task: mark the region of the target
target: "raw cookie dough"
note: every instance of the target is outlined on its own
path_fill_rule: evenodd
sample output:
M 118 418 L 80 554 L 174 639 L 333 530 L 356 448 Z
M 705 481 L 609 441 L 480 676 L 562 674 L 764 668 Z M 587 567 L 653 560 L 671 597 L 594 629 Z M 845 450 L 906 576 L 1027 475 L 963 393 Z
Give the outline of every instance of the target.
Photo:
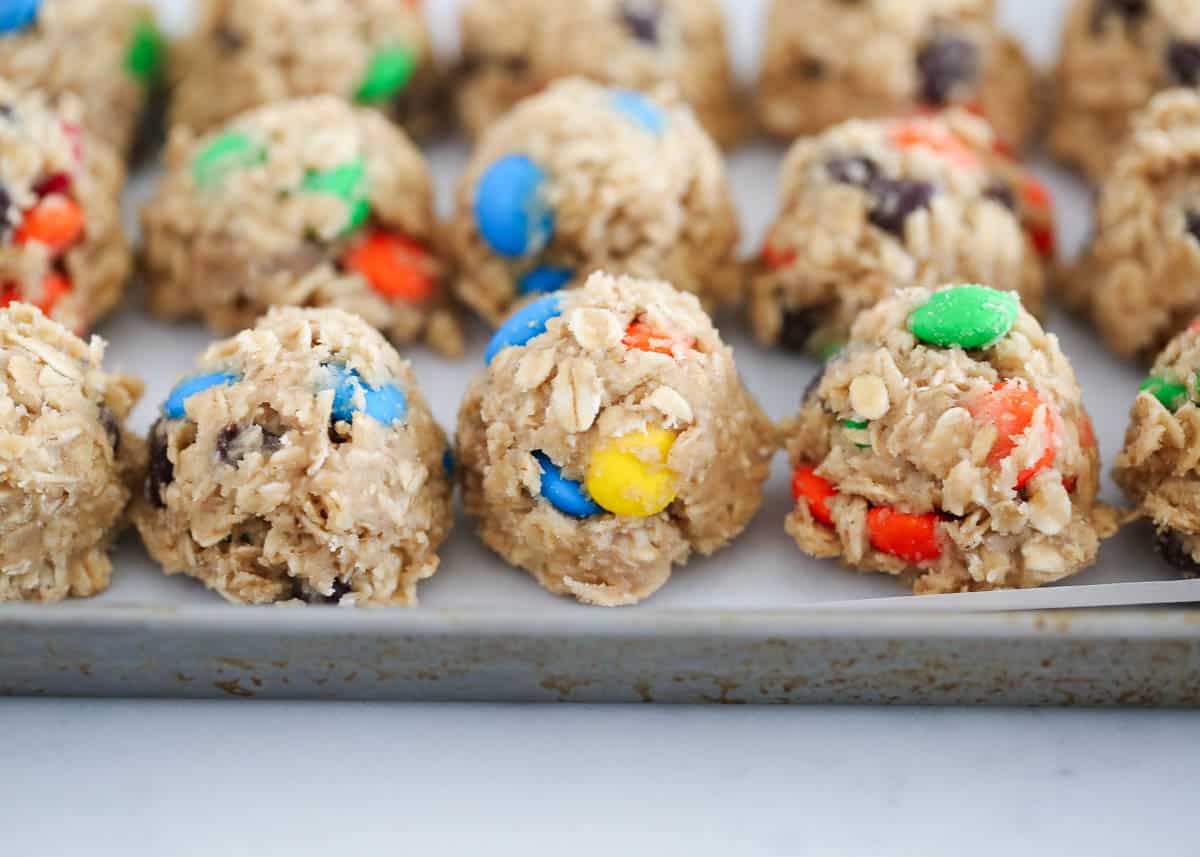
M 959 104 L 989 118 L 1003 139 L 1022 148 L 1037 130 L 1036 74 L 1016 41 L 996 28 L 993 0 L 865 0 L 851 3 L 844 0 L 775 0 L 769 15 L 764 59 L 757 99 L 761 121 L 771 133 L 787 138 L 814 133 L 851 118 L 901 115 Z
M 206 132 L 248 109 L 296 97 L 330 94 L 381 110 L 415 136 L 424 136 L 438 129 L 447 110 L 422 4 L 401 0 L 204 0 L 195 30 L 179 44 L 171 64 L 177 80 L 172 99 L 172 123 L 187 125 L 198 133 Z
M 451 527 L 451 483 L 445 469 L 446 439 L 420 393 L 410 366 L 367 324 L 344 311 L 289 308 L 272 309 L 253 329 L 213 345 L 200 357 L 198 371 L 174 388 L 150 434 L 150 463 L 144 491 L 134 504 L 133 517 L 147 548 L 168 574 L 183 573 L 196 578 L 231 602 L 257 604 L 294 600 L 364 606 L 416 604 L 416 584 L 438 570 L 437 550 Z
M 1200 4 L 1194 0 L 1074 0 L 1064 23 L 1058 62 L 1054 74 L 1055 95 L 1048 144 L 1054 154 L 1098 181 L 1108 174 L 1119 153 L 1136 114 L 1157 92 L 1175 86 L 1200 86 Z
M 774 429 L 738 377 L 733 357 L 695 298 L 661 283 L 596 273 L 581 290 L 546 296 L 520 310 L 497 334 L 488 350 L 489 369 L 468 388 L 459 416 L 458 443 L 467 512 L 478 519 L 480 535 L 505 561 L 529 571 L 547 590 L 600 606 L 632 605 L 657 591 L 668 579 L 673 564 L 685 562 L 693 551 L 708 555 L 738 535 L 758 510 L 775 445 Z
M 1097 501 L 1100 457 L 1074 372 L 1057 344 L 1020 305 L 1016 295 L 978 286 L 957 286 L 933 292 L 922 287 L 901 290 L 858 317 L 847 346 L 812 385 L 797 417 L 784 427 L 797 504 L 785 527 L 805 552 L 817 557 L 836 557 L 853 570 L 882 572 L 900 577 L 919 594 L 1040 586 L 1075 574 L 1094 562 L 1100 540 L 1116 531 L 1116 513 Z
M 937 116 L 889 120 L 853 120 L 795 144 L 782 169 L 780 213 L 770 232 L 751 287 L 750 321 L 760 341 L 825 354 L 841 345 L 858 313 L 898 288 L 916 285 L 934 287 L 953 280 L 984 280 L 999 288 L 1019 292 L 1028 308 L 1040 311 L 1047 263 L 1055 256 L 1050 194 L 1030 173 L 1005 156 L 988 123 L 957 109 Z
M 69 92 L 81 98 L 83 123 L 95 134 L 123 154 L 129 152 L 135 139 L 150 91 L 159 80 L 165 49 L 149 4 L 124 0 L 12 0 L 0 12 L 0 77 L 23 89 L 36 88 L 56 97 Z
M 0 600 L 58 601 L 68 596 L 88 597 L 108 588 L 112 566 L 107 551 L 124 523 L 132 485 L 145 466 L 144 442 L 123 428 L 126 417 L 141 394 L 142 384 L 131 377 L 106 373 L 101 365 L 105 344 L 96 337 L 86 343 L 30 306 L 20 303 L 0 311 Z
M 455 355 L 463 349 L 462 334 L 443 286 L 444 268 L 436 253 L 437 226 L 432 207 L 432 183 L 425 161 L 403 132 L 372 111 L 355 108 L 329 95 L 281 103 L 243 114 L 228 125 L 198 139 L 187 128 L 175 128 L 166 152 L 166 173 L 153 200 L 143 211 L 150 308 L 167 319 L 199 314 L 217 332 L 232 333 L 248 326 L 271 305 L 335 306 L 357 313 L 400 345 L 423 338 L 444 354 Z
M 748 131 L 748 112 L 741 107 L 728 50 L 721 10 L 715 0 L 470 0 L 461 12 L 462 62 L 456 87 L 457 108 L 462 125 L 476 137 L 521 99 L 537 92 L 560 78 L 579 75 L 613 87 L 643 90 L 674 88 L 690 103 L 706 129 L 723 145 L 732 145 Z
M 1119 159 L 1100 189 L 1096 206 L 1096 225 L 1089 245 L 1063 283 L 1063 298 L 1070 306 L 1087 314 L 1108 346 L 1119 355 L 1148 362 L 1200 312 L 1200 94 L 1189 90 L 1173 90 L 1156 96 L 1140 117 Z
M 1200 378 L 1200 323 L 1193 323 L 1169 343 L 1155 362 L 1134 403 L 1124 445 L 1116 461 L 1114 477 L 1141 514 L 1152 521 L 1157 531 L 1156 547 L 1162 557 L 1187 578 L 1200 576 L 1200 455 Z
M 555 84 L 545 93 L 525 101 L 485 134 L 458 186 L 456 215 L 450 227 L 450 239 L 458 267 L 457 295 L 494 325 L 503 320 L 515 302 L 584 282 L 593 271 L 664 279 L 699 296 L 709 306 L 736 301 L 741 290 L 741 270 L 735 258 L 739 229 L 722 157 L 688 109 L 680 104 L 572 78 Z
M 82 130 L 79 102 L 71 95 L 60 96 L 52 108 L 38 91 L 21 92 L 0 79 L 0 307 L 18 301 L 34 304 L 50 317 L 81 335 L 119 302 L 133 263 L 122 229 L 118 202 L 125 176 L 122 161 L 103 141 Z

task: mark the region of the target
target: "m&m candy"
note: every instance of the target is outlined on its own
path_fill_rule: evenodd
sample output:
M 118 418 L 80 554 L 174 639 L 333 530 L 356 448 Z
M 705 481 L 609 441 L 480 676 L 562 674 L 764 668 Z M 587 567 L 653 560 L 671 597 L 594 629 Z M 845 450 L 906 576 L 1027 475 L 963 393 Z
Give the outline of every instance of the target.
M 643 130 L 655 135 L 663 133 L 667 125 L 667 119 L 664 111 L 641 93 L 631 90 L 615 90 L 611 96 L 611 103 L 616 110 L 624 115 Z
M 539 266 L 521 277 L 518 284 L 518 293 L 523 295 L 552 293 L 565 287 L 574 277 L 574 272 L 570 269 L 545 266 Z
M 913 311 L 908 320 L 908 328 L 921 342 L 941 348 L 960 347 L 964 349 L 975 349 L 988 347 L 1007 334 L 1016 322 L 1019 311 L 1019 301 L 1015 294 L 977 285 L 963 285 L 934 293 L 927 302 Z
M 355 413 L 364 413 L 384 426 L 405 421 L 408 413 L 407 397 L 396 385 L 387 383 L 375 388 L 365 382 L 358 371 L 341 365 L 329 365 L 331 385 L 335 392 L 330 418 L 334 422 L 353 423 Z
M 225 371 L 217 371 L 193 376 L 182 381 L 174 388 L 162 406 L 162 412 L 169 419 L 176 420 L 185 418 L 186 413 L 186 402 L 195 395 L 216 387 L 234 384 L 241 379 L 240 375 Z
M 533 453 L 541 471 L 541 496 L 553 505 L 556 509 L 564 514 L 581 519 L 601 514 L 605 511 L 592 500 L 579 482 L 564 477 L 560 467 L 556 466 L 541 450 Z
M 40 4 L 40 0 L 8 0 L 0 4 L 0 35 L 19 31 L 31 25 L 36 18 Z
M 485 353 L 485 362 L 490 365 L 496 356 L 505 348 L 522 346 L 546 331 L 547 324 L 552 319 L 561 315 L 561 297 L 557 294 L 550 294 L 531 303 L 517 310 L 494 334 Z
M 677 496 L 679 475 L 667 466 L 667 460 L 677 437 L 675 432 L 656 427 L 610 440 L 595 450 L 589 460 L 585 485 L 591 498 L 607 511 L 620 516 L 643 518 L 655 515 L 666 509 Z
M 555 215 L 543 199 L 548 179 L 546 173 L 526 155 L 504 156 L 489 167 L 480 180 L 474 204 L 474 217 L 481 237 L 497 253 L 506 257 L 514 258 L 536 253 L 545 247 L 554 235 Z

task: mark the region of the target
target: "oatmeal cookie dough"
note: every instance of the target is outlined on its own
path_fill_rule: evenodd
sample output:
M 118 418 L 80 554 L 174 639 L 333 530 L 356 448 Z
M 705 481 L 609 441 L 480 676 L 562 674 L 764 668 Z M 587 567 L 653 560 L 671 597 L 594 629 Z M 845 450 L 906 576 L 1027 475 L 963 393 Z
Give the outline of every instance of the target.
M 456 355 L 463 349 L 462 333 L 443 286 L 445 270 L 437 251 L 437 225 L 432 206 L 432 183 L 425 161 L 403 132 L 372 111 L 355 108 L 329 95 L 276 104 L 243 114 L 223 128 L 198 138 L 187 128 L 175 128 L 166 151 L 166 173 L 152 202 L 142 212 L 151 311 L 167 319 L 198 315 L 215 331 L 230 334 L 248 326 L 272 305 L 335 306 L 358 314 L 401 345 L 423 338 L 443 354 Z
M 1200 311 L 1200 94 L 1189 90 L 1174 90 L 1156 96 L 1138 120 L 1122 154 L 1100 188 L 1096 206 L 1096 223 L 1090 243 L 1061 286 L 1067 304 L 1089 316 L 1107 345 L 1117 354 L 1149 363 Z
M 1093 180 L 1100 181 L 1110 171 L 1131 128 L 1135 116 L 1157 92 L 1173 87 L 1195 87 L 1200 84 L 1200 4 L 1192 0 L 1073 0 L 1064 24 L 1059 57 L 1054 74 L 1054 105 L 1048 143 L 1055 156 L 1083 170 Z
M 851 118 L 890 116 L 960 105 L 989 118 L 1005 141 L 1022 148 L 1034 134 L 1038 120 L 1036 74 L 1016 41 L 996 27 L 993 0 L 869 0 L 851 3 L 840 0 L 775 0 L 768 17 L 764 58 L 757 98 L 760 120 L 771 133 L 787 138 L 815 133 Z
M 149 4 L 127 0 L 13 0 L 0 9 L 0 77 L 23 89 L 39 89 L 55 97 L 71 92 L 81 100 L 83 125 L 119 152 L 127 155 L 133 145 L 150 92 L 160 79 L 165 49 Z
M 502 321 L 515 303 L 544 293 L 582 284 L 593 271 L 664 279 L 699 296 L 709 307 L 738 300 L 742 276 L 736 258 L 739 229 L 722 157 L 685 105 L 625 90 L 611 89 L 578 78 L 556 83 L 546 93 L 527 100 L 486 132 L 458 186 L 456 214 L 450 227 L 450 241 L 458 267 L 456 291 L 460 299 L 494 325 Z
M 823 354 L 840 347 L 858 313 L 900 287 L 934 287 L 950 280 L 981 280 L 1018 293 L 1033 312 L 1040 312 L 1047 266 L 1054 257 L 1053 215 L 1049 193 L 1031 174 L 1007 156 L 987 123 L 958 109 L 937 116 L 884 120 L 853 120 L 795 144 L 782 168 L 780 213 L 770 231 L 752 283 L 749 311 L 752 328 L 763 343 Z
M 1100 462 L 1096 442 L 1074 373 L 1053 335 L 1046 334 L 1013 294 L 970 284 L 937 290 L 912 288 L 899 291 L 858 317 L 846 348 L 829 363 L 804 400 L 798 416 L 784 426 L 797 504 L 785 527 L 807 554 L 839 559 L 851 569 L 896 575 L 922 594 L 1040 586 L 1075 574 L 1094 562 L 1100 540 L 1116 531 L 1117 513 L 1097 501 Z
M 275 308 L 252 329 L 212 346 L 201 356 L 196 373 L 180 382 L 163 404 L 161 416 L 150 431 L 150 458 L 144 493 L 134 503 L 133 517 L 147 548 L 167 573 L 193 576 L 231 602 L 253 604 L 290 601 L 366 606 L 414 606 L 418 582 L 433 575 L 438 567 L 437 550 L 451 528 L 451 484 L 445 468 L 446 440 L 420 393 L 409 364 L 362 320 L 338 309 L 303 309 Z
M 30 305 L 16 304 L 0 311 L 0 600 L 58 601 L 69 596 L 88 597 L 107 589 L 112 568 L 107 550 L 125 522 L 125 509 L 131 495 L 131 486 L 144 469 L 144 442 L 124 429 L 124 421 L 142 392 L 141 382 L 127 376 L 106 373 L 101 366 L 105 343 L 95 337 L 86 343 Z
M 1176 336 L 1158 357 L 1135 399 L 1123 448 L 1117 458 L 1113 476 L 1142 515 L 1156 527 L 1156 548 L 1164 560 L 1186 577 L 1200 577 L 1200 454 L 1200 343 L 1200 319 Z
M 600 606 L 633 605 L 665 585 L 674 564 L 685 562 L 692 553 L 710 554 L 740 534 L 759 507 L 775 444 L 774 429 L 739 379 L 733 357 L 696 299 L 661 283 L 596 273 L 581 290 L 545 296 L 518 311 L 497 333 L 488 350 L 488 369 L 468 389 L 459 415 L 458 443 L 467 512 L 478 519 L 481 538 L 507 562 L 527 570 L 549 591 Z
M 52 106 L 40 91 L 19 92 L 0 78 L 0 307 L 18 301 L 32 304 L 81 336 L 120 301 L 132 264 L 120 221 L 119 196 L 125 178 L 121 159 L 104 142 L 82 129 L 80 103 L 70 95 L 60 96 Z
M 742 108 L 728 51 L 721 9 L 713 0 L 470 0 L 461 12 L 462 60 L 456 85 L 457 109 L 462 125 L 476 137 L 520 100 L 538 92 L 556 80 L 571 76 L 585 77 L 613 87 L 638 90 L 675 89 L 693 108 L 703 126 L 723 145 L 732 145 L 745 134 L 749 125 L 748 111 Z
M 179 43 L 171 62 L 175 80 L 171 116 L 173 124 L 187 125 L 196 133 L 204 133 L 249 109 L 302 96 L 333 95 L 378 109 L 415 136 L 425 136 L 440 128 L 445 111 L 441 76 L 434 63 L 432 45 L 422 4 L 405 0 L 202 0 L 196 29 Z

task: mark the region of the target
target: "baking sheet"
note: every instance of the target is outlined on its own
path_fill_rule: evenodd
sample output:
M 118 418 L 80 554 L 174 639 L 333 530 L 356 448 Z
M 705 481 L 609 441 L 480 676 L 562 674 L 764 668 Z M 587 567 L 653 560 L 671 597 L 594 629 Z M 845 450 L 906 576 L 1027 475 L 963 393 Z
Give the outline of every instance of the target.
M 1135 524 L 1104 545 L 1098 565 L 1067 583 L 1037 591 L 985 593 L 914 598 L 897 582 L 881 575 L 859 575 L 801 554 L 781 526 L 792 505 L 785 455 L 775 461 L 763 511 L 731 548 L 677 570 L 668 585 L 637 610 L 789 610 L 821 605 L 849 610 L 975 611 L 1200 602 L 1200 581 L 1178 581 L 1150 550 L 1150 528 Z M 543 592 L 529 576 L 502 563 L 475 539 L 470 522 L 461 518 L 444 550 L 442 570 L 420 589 L 422 607 L 458 611 L 579 611 L 589 609 Z M 163 325 L 142 314 L 135 297 L 97 332 L 111 342 L 105 365 L 143 375 L 148 393 L 133 415 L 133 427 L 145 431 L 172 385 L 192 368 L 195 356 L 212 338 L 197 325 Z M 1079 374 L 1107 468 L 1120 447 L 1130 404 L 1143 374 L 1138 367 L 1114 360 L 1078 322 L 1054 310 L 1049 322 Z M 718 319 L 723 334 L 734 346 L 743 377 L 774 419 L 795 412 L 803 388 L 818 368 L 815 362 L 761 349 L 743 331 L 736 315 Z M 220 603 L 216 596 L 186 577 L 165 578 L 132 535 L 118 547 L 113 587 L 90 605 L 182 607 Z M 757 247 L 775 209 L 774 183 L 783 147 L 759 141 L 733 153 L 728 164 L 744 225 L 747 253 Z M 487 331 L 477 325 L 470 354 L 462 361 L 448 362 L 421 348 L 410 352 L 419 381 L 439 421 L 452 430 L 462 389 L 481 366 Z M 1053 54 L 1065 0 L 1011 0 L 1002 4 L 1004 21 L 1020 34 L 1036 58 L 1045 64 Z M 1043 162 L 1035 162 L 1057 198 L 1062 249 L 1074 255 L 1089 227 L 1089 192 L 1074 179 Z M 740 73 L 751 80 L 767 0 L 725 0 Z M 464 143 L 452 140 L 427 148 L 438 184 L 440 210 L 447 215 L 453 185 L 468 155 Z M 453 50 L 456 0 L 427 0 L 436 35 L 444 50 Z M 132 230 L 136 208 L 152 187 L 153 171 L 145 171 L 132 181 L 126 208 Z M 174 29 L 188 16 L 188 0 L 159 0 Z M 1106 476 L 1103 497 L 1120 503 L 1120 493 Z

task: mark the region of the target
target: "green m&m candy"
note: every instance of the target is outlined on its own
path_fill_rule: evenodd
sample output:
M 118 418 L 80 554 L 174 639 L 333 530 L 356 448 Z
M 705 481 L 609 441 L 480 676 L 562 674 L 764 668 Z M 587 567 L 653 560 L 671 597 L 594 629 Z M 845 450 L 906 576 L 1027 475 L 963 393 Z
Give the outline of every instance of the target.
M 342 199 L 347 205 L 349 212 L 349 218 L 343 234 L 347 234 L 361 228 L 370 215 L 369 186 L 365 161 L 360 157 L 355 160 L 324 171 L 312 171 L 307 174 L 302 185 L 303 191 L 332 194 Z
M 354 96 L 357 102 L 367 104 L 376 104 L 390 99 L 406 86 L 413 76 L 417 66 L 417 61 L 413 52 L 402 45 L 391 45 L 380 49 L 372 56 L 364 78 Z
M 147 83 L 155 81 L 160 75 L 163 63 L 164 49 L 163 37 L 151 18 L 143 18 L 138 24 L 125 58 L 125 66 L 127 71 L 138 80 Z
M 193 177 L 197 185 L 202 188 L 211 188 L 221 183 L 232 171 L 265 162 L 267 155 L 266 148 L 242 131 L 228 131 L 215 137 L 196 154 L 192 164 Z
M 1165 407 L 1172 412 L 1176 411 L 1188 401 L 1188 391 L 1185 384 L 1169 380 L 1156 376 L 1152 376 L 1143 381 L 1139 387 L 1139 391 L 1148 391 Z
M 1015 294 L 977 285 L 962 285 L 933 294 L 928 301 L 909 314 L 908 329 L 923 343 L 943 348 L 956 346 L 966 349 L 979 349 L 992 345 L 1011 330 L 1018 316 L 1019 302 Z

